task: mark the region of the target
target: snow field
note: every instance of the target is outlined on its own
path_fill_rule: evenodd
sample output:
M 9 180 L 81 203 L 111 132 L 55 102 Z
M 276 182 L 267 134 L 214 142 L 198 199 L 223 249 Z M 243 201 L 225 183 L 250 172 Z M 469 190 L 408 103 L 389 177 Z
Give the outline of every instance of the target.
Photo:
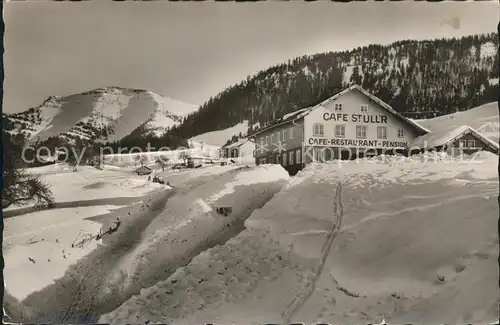
M 99 241 L 90 241 L 79 247 L 72 247 L 73 243 L 78 243 L 88 235 L 96 235 L 101 229 L 100 224 L 84 219 L 93 216 L 105 214 L 119 207 L 110 205 L 49 210 L 30 213 L 12 218 L 5 219 L 3 248 L 5 263 L 5 268 L 4 272 L 7 292 L 21 301 L 31 293 L 40 290 L 53 283 L 54 280 L 63 276 L 67 268 L 98 247 Z M 32 263 L 29 258 L 33 259 Z
M 41 211 L 32 211 L 4 219 L 4 238 L 3 247 L 6 264 L 5 275 L 7 292 L 20 301 L 33 292 L 40 290 L 53 283 L 55 279 L 61 278 L 69 267 L 97 248 L 101 240 L 91 240 L 76 248 L 71 245 L 81 243 L 86 237 L 97 235 L 101 229 L 101 224 L 85 219 L 106 214 L 111 211 L 119 208 L 124 205 L 105 204 L 107 198 L 111 203 L 115 198 L 130 197 L 132 203 L 135 198 L 143 196 L 152 191 L 167 187 L 147 181 L 147 179 L 124 173 L 103 171 L 88 167 L 81 167 L 77 172 L 73 172 L 64 165 L 51 165 L 38 168 L 31 168 L 28 172 L 40 175 L 41 179 L 51 186 L 56 203 L 72 203 L 73 207 L 52 209 Z M 89 200 L 96 200 L 95 205 L 79 206 Z M 20 207 L 14 207 L 6 210 L 14 210 Z
M 121 170 L 117 172 L 111 172 L 107 170 L 99 170 L 92 167 L 84 166 L 79 167 L 78 171 L 74 172 L 63 164 L 42 167 L 29 169 L 27 172 L 40 175 L 41 180 L 50 185 L 56 203 L 69 202 L 80 202 L 90 200 L 97 200 L 128 197 L 139 197 L 147 194 L 152 191 L 166 188 L 166 186 L 147 181 L 147 176 L 138 176 L 135 174 Z M 29 207 L 33 204 L 26 206 L 12 206 L 6 209 L 6 211 Z
M 312 272 L 317 265 L 326 236 L 332 225 L 334 196 L 338 181 L 348 181 L 343 190 L 342 201 L 344 211 L 342 226 L 326 259 L 324 270 L 314 282 L 316 288 L 291 321 L 359 322 L 364 321 L 379 322 L 384 318 L 390 323 L 417 322 L 438 323 L 483 322 L 491 320 L 498 312 L 498 295 L 491 270 L 495 269 L 495 239 L 497 180 L 497 156 L 482 152 L 476 164 L 462 162 L 443 155 L 428 154 L 396 161 L 399 157 L 384 160 L 380 157 L 357 162 L 310 165 L 295 177 L 263 207 L 255 211 L 245 222 L 246 230 L 223 245 L 214 247 L 193 259 L 191 263 L 168 278 L 134 296 L 113 312 L 103 315 L 99 321 L 114 323 L 146 321 L 181 324 L 210 321 L 222 324 L 251 324 L 279 322 L 289 303 L 298 295 L 306 296 L 308 280 L 314 279 Z
M 453 157 L 441 152 L 434 153 L 428 152 L 410 157 L 398 156 L 378 156 L 373 158 L 348 161 L 336 161 L 328 163 L 315 163 L 299 173 L 288 185 L 289 187 L 298 184 L 307 179 L 317 182 L 327 182 L 332 183 L 348 177 L 350 186 L 362 187 L 370 185 L 376 179 L 374 186 L 391 186 L 397 184 L 403 184 L 407 182 L 421 182 L 436 181 L 444 179 L 453 179 L 459 176 L 473 180 L 495 179 L 496 173 L 494 167 L 498 161 L 497 155 L 484 151 L 473 155 L 460 157 Z

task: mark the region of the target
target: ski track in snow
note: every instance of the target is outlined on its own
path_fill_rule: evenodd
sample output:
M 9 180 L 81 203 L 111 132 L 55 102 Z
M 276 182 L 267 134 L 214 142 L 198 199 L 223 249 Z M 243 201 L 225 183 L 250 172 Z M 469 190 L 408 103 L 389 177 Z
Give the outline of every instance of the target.
M 283 320 L 283 324 L 289 324 L 293 317 L 299 312 L 301 308 L 307 301 L 315 291 L 317 281 L 318 281 L 321 276 L 326 261 L 333 243 L 337 235 L 341 229 L 343 215 L 342 194 L 342 189 L 346 182 L 338 184 L 335 195 L 333 212 L 334 218 L 333 223 L 323 247 L 321 251 L 320 261 L 313 279 L 305 285 L 306 293 L 299 294 L 297 297 L 292 300 L 282 315 Z

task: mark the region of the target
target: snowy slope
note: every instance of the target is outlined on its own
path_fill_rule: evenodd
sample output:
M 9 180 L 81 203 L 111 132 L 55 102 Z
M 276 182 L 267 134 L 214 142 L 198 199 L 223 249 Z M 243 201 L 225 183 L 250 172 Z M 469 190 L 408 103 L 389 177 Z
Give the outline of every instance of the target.
M 89 140 L 102 140 L 117 141 L 140 127 L 145 134 L 153 133 L 158 136 L 163 134 L 167 128 L 180 123 L 182 116 L 191 113 L 198 108 L 194 105 L 183 103 L 148 91 L 115 87 L 106 87 L 97 89 L 79 94 L 61 97 L 50 97 L 39 106 L 20 113 L 12 114 L 3 116 L 5 129 L 13 135 L 22 134 L 33 141 L 46 139 L 52 136 L 60 136 L 66 139 L 72 139 L 77 138 Z
M 464 125 L 467 125 L 473 128 L 496 143 L 499 141 L 500 129 L 498 106 L 496 102 L 485 104 L 466 111 L 450 114 L 430 119 L 414 120 L 424 127 L 432 131 L 438 131 L 441 133 L 446 133 L 445 130 L 450 131 Z
M 219 146 L 219 147 L 223 145 L 235 135 L 237 136 L 241 133 L 244 137 L 248 130 L 248 121 L 244 121 L 232 127 L 222 130 L 218 130 L 209 132 L 192 137 L 190 140 L 198 142 L 203 142 L 207 144 L 215 146 Z
M 220 324 L 256 324 L 290 322 L 367 323 L 385 320 L 390 324 L 419 323 L 486 323 L 498 316 L 498 299 L 496 261 L 498 241 L 496 230 L 497 160 L 497 156 L 484 152 L 468 161 L 462 161 L 440 154 L 409 157 L 385 157 L 333 164 L 312 164 L 289 181 L 288 185 L 261 209 L 255 211 L 245 223 L 247 229 L 223 245 L 215 247 L 201 254 L 166 280 L 142 291 L 111 313 L 101 316 L 100 323 L 142 323 L 191 324 L 209 321 Z M 325 245 L 331 238 L 331 246 Z
M 149 94 L 157 104 L 156 110 L 151 114 L 150 119 L 146 122 L 145 129 L 157 136 L 163 135 L 167 129 L 182 122 L 182 118 L 195 111 L 199 108 L 195 105 L 186 103 L 169 98 L 167 98 L 151 92 Z

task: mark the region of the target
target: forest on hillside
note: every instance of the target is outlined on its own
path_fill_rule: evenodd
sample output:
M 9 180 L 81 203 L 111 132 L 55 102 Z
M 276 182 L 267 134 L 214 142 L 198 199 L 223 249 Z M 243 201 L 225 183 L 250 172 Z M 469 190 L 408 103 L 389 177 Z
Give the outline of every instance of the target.
M 292 111 L 318 103 L 352 84 L 358 84 L 402 113 L 407 114 L 418 112 L 435 112 L 436 116 L 467 109 L 496 100 L 498 89 L 498 34 L 492 33 L 449 39 L 438 39 L 430 41 L 419 41 L 409 40 L 396 42 L 389 45 L 372 45 L 341 52 L 331 52 L 299 57 L 261 71 L 230 87 L 205 102 L 198 111 L 186 117 L 181 124 L 170 129 L 169 135 L 186 139 L 210 131 L 226 129 L 246 120 L 249 122 L 249 133 L 279 117 Z

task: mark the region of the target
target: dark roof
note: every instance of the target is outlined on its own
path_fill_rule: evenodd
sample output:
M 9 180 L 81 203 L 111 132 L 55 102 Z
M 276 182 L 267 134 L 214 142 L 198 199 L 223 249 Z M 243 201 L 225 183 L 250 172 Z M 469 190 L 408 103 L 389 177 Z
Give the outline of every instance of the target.
M 303 108 L 287 114 L 282 117 L 276 119 L 271 122 L 267 125 L 248 136 L 250 138 L 255 136 L 265 131 L 273 128 L 277 126 L 284 125 L 299 120 L 308 114 L 312 107 L 307 107 L 309 108 Z

